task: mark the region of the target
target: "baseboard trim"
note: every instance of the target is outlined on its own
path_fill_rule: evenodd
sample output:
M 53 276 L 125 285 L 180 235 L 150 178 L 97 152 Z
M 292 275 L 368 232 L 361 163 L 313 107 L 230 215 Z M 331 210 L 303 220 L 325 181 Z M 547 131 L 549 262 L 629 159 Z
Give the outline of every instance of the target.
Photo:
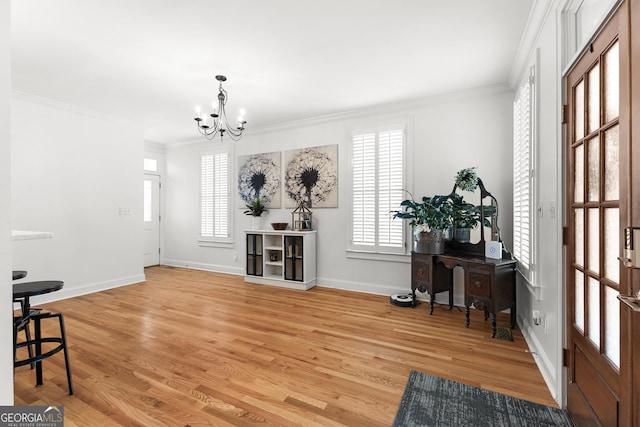
M 179 267 L 205 271 L 229 274 L 240 275 L 244 275 L 244 268 L 228 267 L 230 266 L 211 264 L 194 262 L 182 260 L 172 259 L 162 259 L 162 265 L 173 267 Z
M 558 401 L 560 396 L 559 391 L 557 388 L 557 377 L 558 373 L 553 369 L 553 364 L 541 345 L 535 334 L 533 332 L 532 325 L 522 317 L 518 316 L 518 323 L 525 340 L 543 377 L 552 396 L 560 406 L 563 403 Z
M 38 295 L 37 304 L 43 304 L 94 293 L 137 283 L 144 282 L 146 277 L 143 273 L 138 275 L 128 276 L 107 281 L 72 287 L 70 286 L 64 287 L 59 291 L 39 296 Z

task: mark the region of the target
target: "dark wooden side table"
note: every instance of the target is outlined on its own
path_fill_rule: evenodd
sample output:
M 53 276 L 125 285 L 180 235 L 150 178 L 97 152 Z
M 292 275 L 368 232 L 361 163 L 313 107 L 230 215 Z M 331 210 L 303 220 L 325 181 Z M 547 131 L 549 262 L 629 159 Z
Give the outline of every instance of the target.
M 469 312 L 471 306 L 485 311 L 485 321 L 491 313 L 492 319 L 491 337 L 495 337 L 497 330 L 497 313 L 510 308 L 511 329 L 516 326 L 516 300 L 515 277 L 516 261 L 509 259 L 490 259 L 477 254 L 458 252 L 453 252 L 437 255 L 412 253 L 412 290 L 414 305 L 416 300 L 415 295 L 416 289 L 430 294 L 430 314 L 433 314 L 433 304 L 436 293 L 449 291 L 449 305 L 453 306 L 453 268 L 458 266 L 464 269 L 464 299 L 466 319 L 464 324 L 468 327 L 470 323 Z

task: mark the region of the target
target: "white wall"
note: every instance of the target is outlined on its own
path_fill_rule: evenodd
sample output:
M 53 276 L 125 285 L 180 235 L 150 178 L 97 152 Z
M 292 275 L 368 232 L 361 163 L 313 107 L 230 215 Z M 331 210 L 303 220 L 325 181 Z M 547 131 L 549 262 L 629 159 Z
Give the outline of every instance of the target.
M 392 106 L 392 117 L 413 117 L 413 155 L 410 160 L 414 196 L 448 194 L 452 188 L 456 172 L 464 167 L 477 166 L 479 175 L 500 203 L 503 238 L 510 248 L 512 240 L 512 112 L 513 91 L 500 86 Z M 410 291 L 410 258 L 405 256 L 400 263 L 347 258 L 349 209 L 348 164 L 349 130 L 356 125 L 390 117 L 372 109 L 338 117 L 299 123 L 245 135 L 239 142 L 233 143 L 235 169 L 237 156 L 338 143 L 339 189 L 339 208 L 314 208 L 314 228 L 318 230 L 318 285 L 387 295 Z M 242 206 L 236 206 L 233 226 L 234 248 L 198 247 L 197 240 L 199 229 L 199 156 L 201 148 L 221 142 L 205 142 L 171 147 L 166 152 L 167 171 L 164 189 L 166 207 L 164 220 L 165 238 L 164 263 L 239 274 L 244 272 L 244 230 L 252 227 L 250 218 L 242 214 Z M 270 222 L 291 222 L 291 209 L 270 210 L 262 223 L 267 227 Z M 462 287 L 456 286 L 457 302 L 462 303 Z
M 0 277 L 6 277 L 0 287 L 0 360 L 0 406 L 12 406 L 14 401 L 13 381 L 7 380 L 13 377 L 13 360 L 12 315 L 11 306 L 12 296 L 9 281 L 11 267 L 12 247 L 10 237 L 11 230 L 10 215 L 11 211 L 10 158 L 10 117 L 11 95 L 10 22 L 10 2 L 3 0 L 0 4 L 0 198 L 3 202 L 0 211 L 0 270 Z
M 562 126 L 560 122 L 561 117 L 563 69 L 567 66 L 563 61 L 570 61 L 582 47 L 576 38 L 581 38 L 583 44 L 596 29 L 614 4 L 616 0 L 579 2 L 568 0 L 546 0 L 535 3 L 532 15 L 512 73 L 512 85 L 517 86 L 527 73 L 529 65 L 538 61 L 536 84 L 538 88 L 537 167 L 538 226 L 535 238 L 537 246 L 537 276 L 534 284 L 527 285 L 522 277 L 518 276 L 518 289 L 528 290 L 518 294 L 518 322 L 529 345 L 535 355 L 536 361 L 553 396 L 562 405 L 564 401 L 564 373 L 562 365 L 562 350 L 566 324 L 562 236 L 563 215 L 563 179 L 564 175 Z M 533 325 L 532 310 L 539 310 L 543 319 L 540 325 Z M 597 22 L 577 22 L 586 17 L 600 16 Z M 575 16 L 577 4 L 585 14 Z M 552 212 L 551 203 L 555 203 L 555 217 Z
M 519 75 L 517 84 L 528 76 L 529 66 L 536 65 L 536 87 L 539 98 L 537 110 L 538 124 L 536 128 L 538 145 L 536 170 L 538 207 L 536 240 L 537 244 L 536 275 L 534 283 L 529 284 L 518 274 L 518 288 L 526 291 L 518 294 L 518 321 L 527 340 L 535 355 L 536 361 L 555 399 L 560 401 L 562 390 L 562 361 L 561 357 L 564 309 L 562 299 L 563 283 L 561 275 L 562 267 L 561 235 L 562 213 L 562 194 L 559 189 L 561 182 L 561 160 L 562 146 L 560 118 L 560 68 L 557 55 L 557 49 L 559 33 L 556 22 L 556 10 L 549 5 L 547 9 L 539 11 L 542 21 L 535 31 L 535 39 L 525 52 L 519 52 L 525 57 L 523 69 Z M 532 319 L 532 310 L 539 310 L 544 319 L 540 325 L 534 325 Z M 551 209 L 553 203 L 556 207 L 554 215 Z
M 56 279 L 65 281 L 64 290 L 43 297 L 35 302 L 65 298 L 144 280 L 142 252 L 143 248 L 142 208 L 143 204 L 143 131 L 136 126 L 76 108 L 14 92 L 12 108 L 12 225 L 14 229 L 51 231 L 55 234 L 53 239 L 14 242 L 13 268 L 28 270 L 28 280 Z M 130 210 L 131 215 L 121 215 L 121 209 Z

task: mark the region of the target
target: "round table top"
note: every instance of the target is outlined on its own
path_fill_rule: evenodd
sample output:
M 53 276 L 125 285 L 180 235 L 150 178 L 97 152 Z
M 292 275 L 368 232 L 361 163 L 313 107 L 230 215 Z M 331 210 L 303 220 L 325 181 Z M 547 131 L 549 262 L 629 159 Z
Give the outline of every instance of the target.
M 25 282 L 21 283 L 13 284 L 13 298 L 22 298 L 45 294 L 60 290 L 63 286 L 65 282 L 59 281 L 36 281 L 32 282 Z

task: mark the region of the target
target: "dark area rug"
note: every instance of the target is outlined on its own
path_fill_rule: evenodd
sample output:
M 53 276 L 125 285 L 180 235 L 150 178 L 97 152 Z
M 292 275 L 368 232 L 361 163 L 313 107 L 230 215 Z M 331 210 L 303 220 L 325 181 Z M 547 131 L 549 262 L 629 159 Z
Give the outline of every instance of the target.
M 393 426 L 397 427 L 420 426 L 472 426 L 476 427 L 519 426 L 574 426 L 567 413 L 560 409 L 527 401 L 419 372 L 411 371 Z

